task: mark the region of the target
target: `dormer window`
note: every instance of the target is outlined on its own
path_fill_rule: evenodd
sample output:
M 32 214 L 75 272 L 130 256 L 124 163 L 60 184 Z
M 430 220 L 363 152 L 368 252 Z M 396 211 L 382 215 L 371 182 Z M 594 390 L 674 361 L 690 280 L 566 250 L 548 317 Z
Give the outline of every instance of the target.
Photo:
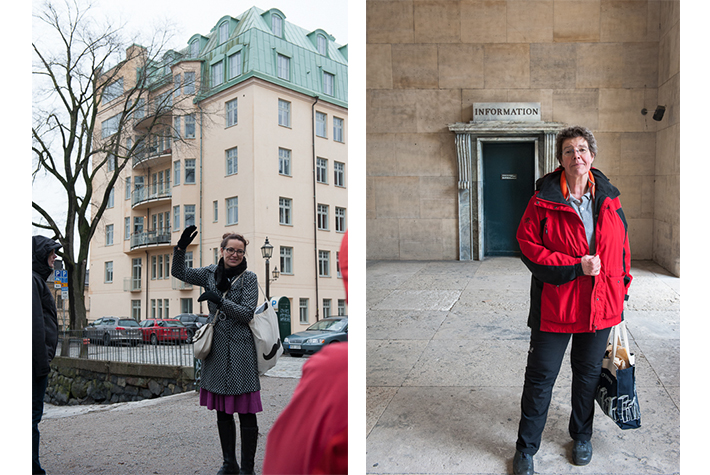
M 226 21 L 219 25 L 219 43 L 221 44 L 227 41 L 228 37 L 229 27 L 229 23 L 230 22 Z
M 322 35 L 318 35 L 317 38 L 317 47 L 318 53 L 325 56 L 327 51 L 327 42 L 326 38 Z
M 272 31 L 275 36 L 279 37 L 283 37 L 283 19 L 277 15 L 273 14 L 271 18 L 272 20 Z
M 190 45 L 190 55 L 192 58 L 196 58 L 199 54 L 199 40 L 195 39 Z

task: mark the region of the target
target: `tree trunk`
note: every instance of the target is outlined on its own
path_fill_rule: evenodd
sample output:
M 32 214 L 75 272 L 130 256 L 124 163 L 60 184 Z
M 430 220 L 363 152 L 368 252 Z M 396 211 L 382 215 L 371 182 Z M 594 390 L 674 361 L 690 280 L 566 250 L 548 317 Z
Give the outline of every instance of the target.
M 84 297 L 84 287 L 85 263 L 75 264 L 71 262 L 64 262 L 67 268 L 69 292 L 68 309 L 70 320 L 70 330 L 82 330 L 86 324 L 86 307 Z

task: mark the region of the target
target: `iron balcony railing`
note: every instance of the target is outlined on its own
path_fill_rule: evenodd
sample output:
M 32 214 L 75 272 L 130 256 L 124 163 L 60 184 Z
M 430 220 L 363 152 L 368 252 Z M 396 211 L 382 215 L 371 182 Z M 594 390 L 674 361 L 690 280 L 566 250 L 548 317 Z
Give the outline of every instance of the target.
M 165 228 L 158 230 L 154 230 L 131 234 L 131 250 L 138 247 L 154 245 L 169 245 L 171 242 L 171 233 L 170 228 Z
M 163 199 L 171 199 L 172 195 L 172 189 L 171 191 L 170 181 L 166 181 L 168 182 L 155 184 L 148 187 L 143 186 L 135 189 L 131 192 L 132 202 L 132 206 L 134 207 L 144 202 L 153 201 Z

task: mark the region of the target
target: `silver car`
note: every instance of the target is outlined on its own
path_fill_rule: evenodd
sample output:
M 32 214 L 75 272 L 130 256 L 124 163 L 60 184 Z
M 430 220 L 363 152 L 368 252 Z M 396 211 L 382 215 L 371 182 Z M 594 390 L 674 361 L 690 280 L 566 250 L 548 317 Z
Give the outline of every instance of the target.
M 97 342 L 108 346 L 112 343 L 125 343 L 134 346 L 138 345 L 142 339 L 142 334 L 138 322 L 130 318 L 122 317 L 104 316 L 89 324 L 85 329 L 83 333 L 84 337 L 89 339 L 91 343 Z

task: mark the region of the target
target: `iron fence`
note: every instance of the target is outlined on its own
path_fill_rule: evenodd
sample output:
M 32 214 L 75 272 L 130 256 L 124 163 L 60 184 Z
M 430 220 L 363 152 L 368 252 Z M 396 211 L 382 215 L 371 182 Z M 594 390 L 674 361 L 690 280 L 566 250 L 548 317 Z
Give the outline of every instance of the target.
M 62 356 L 110 361 L 178 366 L 194 366 L 193 344 L 170 335 L 158 336 L 157 342 L 151 343 L 149 335 L 138 330 L 132 337 L 126 338 L 123 330 L 102 330 L 102 332 L 110 338 L 97 338 L 82 330 L 60 332 L 58 345 L 56 354 Z

